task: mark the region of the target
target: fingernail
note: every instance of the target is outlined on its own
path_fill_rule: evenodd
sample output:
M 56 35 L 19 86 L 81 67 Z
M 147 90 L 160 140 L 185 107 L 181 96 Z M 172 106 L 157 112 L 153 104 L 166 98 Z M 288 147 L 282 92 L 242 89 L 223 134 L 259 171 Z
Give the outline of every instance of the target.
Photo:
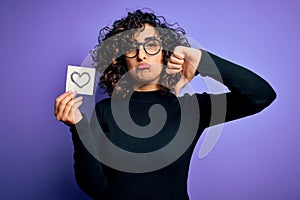
M 185 58 L 185 54 L 181 54 L 180 52 L 179 56 L 183 59 Z

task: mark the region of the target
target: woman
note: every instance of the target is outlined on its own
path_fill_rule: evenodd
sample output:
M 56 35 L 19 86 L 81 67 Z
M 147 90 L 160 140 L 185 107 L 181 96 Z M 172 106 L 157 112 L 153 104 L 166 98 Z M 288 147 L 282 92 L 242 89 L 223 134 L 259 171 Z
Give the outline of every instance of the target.
M 112 28 L 106 27 L 100 32 L 99 43 L 91 53 L 97 70 L 104 73 L 100 79 L 100 87 L 106 91 L 111 97 L 97 103 L 94 114 L 90 122 L 79 110 L 83 97 L 76 97 L 76 92 L 67 92 L 57 97 L 55 104 L 55 115 L 57 119 L 70 126 L 74 146 L 75 174 L 78 185 L 90 196 L 95 199 L 165 199 L 189 199 L 187 191 L 187 179 L 190 159 L 197 142 L 205 128 L 214 125 L 251 115 L 259 112 L 269 105 L 276 98 L 276 94 L 269 84 L 259 76 L 248 70 L 206 51 L 190 48 L 182 29 L 166 23 L 164 19 L 153 14 L 137 10 L 114 22 Z M 177 97 L 181 89 L 198 74 L 213 78 L 227 86 L 230 92 L 216 95 L 204 93 Z

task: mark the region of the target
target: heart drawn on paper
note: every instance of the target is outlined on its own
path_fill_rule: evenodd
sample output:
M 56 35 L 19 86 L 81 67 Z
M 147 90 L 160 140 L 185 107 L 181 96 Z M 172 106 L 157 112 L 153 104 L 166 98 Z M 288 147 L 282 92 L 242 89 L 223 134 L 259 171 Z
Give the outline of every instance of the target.
M 74 84 L 80 88 L 82 88 L 87 85 L 90 81 L 91 78 L 89 73 L 88 72 L 84 72 L 82 73 L 81 74 L 75 71 L 71 74 L 71 81 L 75 83 Z

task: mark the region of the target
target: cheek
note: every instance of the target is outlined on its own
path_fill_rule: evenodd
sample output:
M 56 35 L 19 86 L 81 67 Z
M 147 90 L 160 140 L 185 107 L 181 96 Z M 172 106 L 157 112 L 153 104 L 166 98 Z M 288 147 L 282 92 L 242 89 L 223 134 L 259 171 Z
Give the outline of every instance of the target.
M 132 69 L 133 67 L 134 69 L 135 63 L 133 60 L 127 60 L 126 58 L 126 62 L 128 70 Z
M 156 55 L 151 58 L 151 62 L 154 64 L 163 64 L 163 54 L 161 53 L 157 55 Z
M 159 61 L 162 65 L 163 61 L 163 55 L 162 51 L 160 51 L 159 56 Z

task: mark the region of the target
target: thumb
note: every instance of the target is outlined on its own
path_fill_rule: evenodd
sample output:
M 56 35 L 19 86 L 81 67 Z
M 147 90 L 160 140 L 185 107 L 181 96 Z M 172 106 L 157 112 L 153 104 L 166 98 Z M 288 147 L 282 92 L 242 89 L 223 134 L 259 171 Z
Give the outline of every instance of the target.
M 174 88 L 174 92 L 177 97 L 179 96 L 179 93 L 182 88 L 186 85 L 188 81 L 187 81 L 182 75 L 179 81 L 178 81 Z

